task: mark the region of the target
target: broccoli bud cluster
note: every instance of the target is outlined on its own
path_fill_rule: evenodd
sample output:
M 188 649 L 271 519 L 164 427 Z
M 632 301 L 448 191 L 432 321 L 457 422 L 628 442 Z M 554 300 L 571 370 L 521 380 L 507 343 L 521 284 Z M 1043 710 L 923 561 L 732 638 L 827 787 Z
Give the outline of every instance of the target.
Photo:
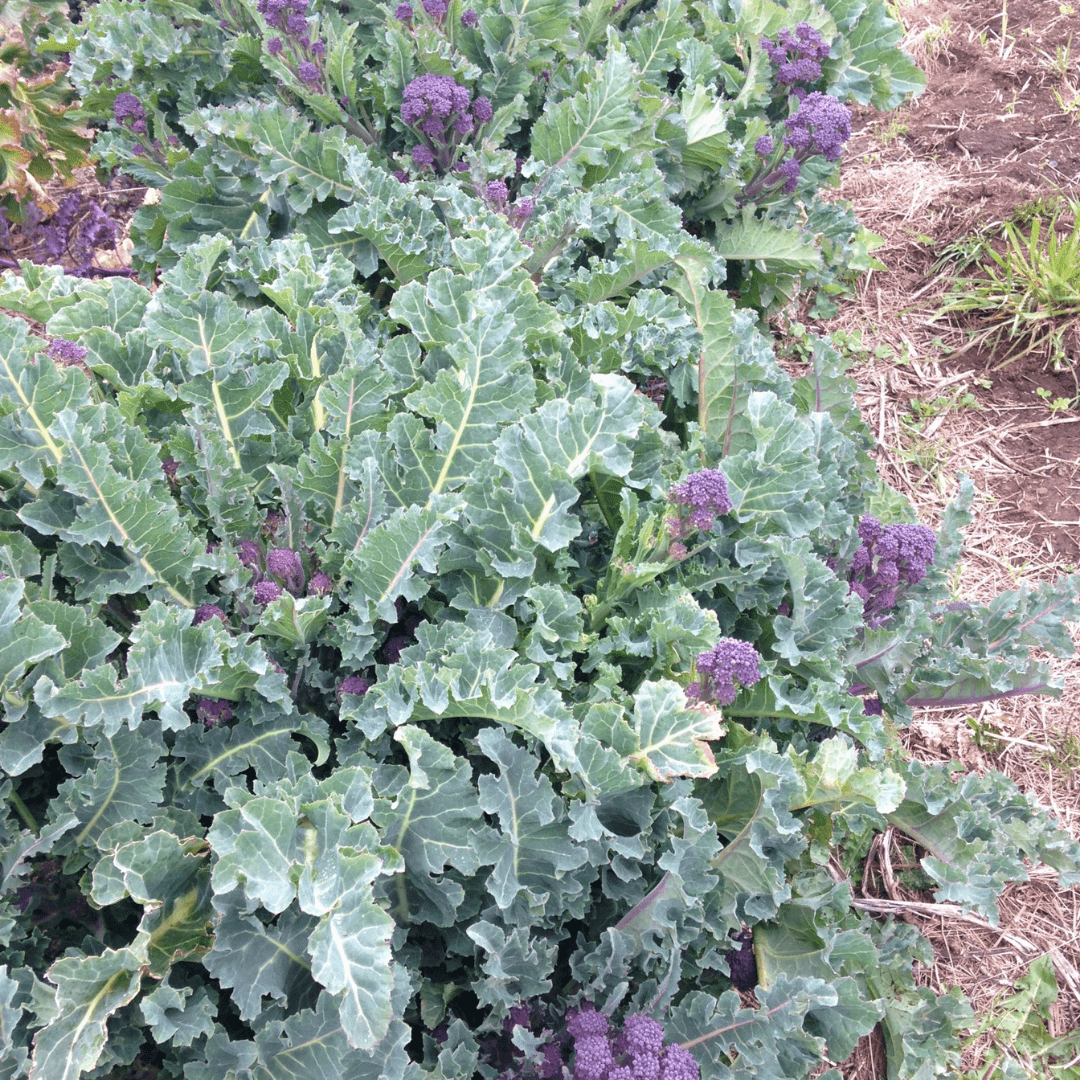
M 761 657 L 752 644 L 733 638 L 722 638 L 713 649 L 698 656 L 696 663 L 698 681 L 690 684 L 686 691 L 687 699 L 696 702 L 713 702 L 723 705 L 733 704 L 737 694 L 737 686 L 750 687 L 761 679 L 760 667 Z
M 927 527 L 913 524 L 883 525 L 876 518 L 864 516 L 857 529 L 861 542 L 852 559 L 848 572 L 850 589 L 864 601 L 864 619 L 868 627 L 875 628 L 886 622 L 904 589 L 921 581 L 934 561 L 936 542 L 935 533 Z
M 440 176 L 454 169 L 464 140 L 495 115 L 490 101 L 482 96 L 472 100 L 468 90 L 449 76 L 426 74 L 414 79 L 404 87 L 400 118 L 421 140 L 411 153 L 413 165 L 420 169 L 433 168 Z
M 264 18 L 268 26 L 280 31 L 281 35 L 270 38 L 266 43 L 267 52 L 272 56 L 283 56 L 289 69 L 300 81 L 313 90 L 325 91 L 320 64 L 327 50 L 324 40 L 310 40 L 306 15 L 310 0 L 258 0 L 257 10 Z
M 819 32 L 805 22 L 800 22 L 793 31 L 783 28 L 774 40 L 767 38 L 761 40 L 761 47 L 775 66 L 777 82 L 792 89 L 793 93 L 800 97 L 806 90 L 795 84 L 802 83 L 810 84 L 820 79 L 822 72 L 820 61 L 828 57 L 831 46 L 823 40 Z
M 748 181 L 738 199 L 739 205 L 762 201 L 777 193 L 791 194 L 796 191 L 802 167 L 811 156 L 820 155 L 828 161 L 838 161 L 851 134 L 850 111 L 838 100 L 818 91 L 810 92 L 807 88 L 821 79 L 821 61 L 828 57 L 831 46 L 807 22 L 800 22 L 793 31 L 784 28 L 774 39 L 762 38 L 761 47 L 774 66 L 776 80 L 780 88 L 798 102 L 798 106 L 785 122 L 786 133 L 780 145 L 769 135 L 759 136 L 754 145 L 755 154 L 763 160 Z
M 635 1014 L 626 1018 L 622 1032 L 615 1034 L 610 1033 L 607 1017 L 586 1006 L 567 1022 L 567 1030 L 573 1041 L 574 1060 L 572 1080 L 699 1080 L 700 1072 L 696 1061 L 688 1051 L 675 1043 L 665 1047 L 663 1028 L 659 1023 L 647 1016 Z
M 672 485 L 667 498 L 679 510 L 676 516 L 667 519 L 666 526 L 672 542 L 669 546 L 669 553 L 673 558 L 682 559 L 688 552 L 682 541 L 696 530 L 708 530 L 712 528 L 717 517 L 728 513 L 732 508 L 725 477 L 718 469 L 704 469 L 690 475 L 681 484 Z

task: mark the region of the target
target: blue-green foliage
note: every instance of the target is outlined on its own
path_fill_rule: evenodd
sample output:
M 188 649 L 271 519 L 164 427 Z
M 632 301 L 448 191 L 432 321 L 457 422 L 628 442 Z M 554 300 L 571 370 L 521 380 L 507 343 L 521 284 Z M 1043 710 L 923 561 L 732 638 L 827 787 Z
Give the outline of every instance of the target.
M 891 107 L 920 83 L 881 4 L 727 3 L 502 2 L 463 28 L 454 4 L 439 28 L 419 10 L 411 28 L 369 0 L 310 5 L 334 94 L 311 94 L 267 53 L 256 3 L 101 2 L 69 42 L 86 111 L 105 118 L 121 87 L 141 97 L 161 148 L 136 158 L 129 127 L 100 134 L 101 157 L 164 189 L 135 222 L 137 266 L 162 269 L 153 291 L 123 279 L 83 281 L 27 264 L 0 284 L 0 306 L 39 319 L 82 365 L 58 365 L 20 319 L 0 323 L 0 791 L 11 811 L 0 823 L 0 1076 L 55 1080 L 147 1073 L 172 1078 L 496 1078 L 504 1018 L 525 1000 L 551 1025 L 584 1000 L 614 1018 L 647 1012 L 693 1052 L 705 1077 L 802 1078 L 882 1022 L 895 1077 L 948 1075 L 964 1003 L 915 986 L 911 966 L 927 949 L 913 929 L 858 912 L 849 882 L 875 833 L 891 825 L 922 846 L 941 896 L 994 918 L 997 894 L 1032 860 L 1080 877 L 1080 850 L 1000 776 L 962 781 L 906 762 L 893 733 L 915 702 L 966 702 L 1055 688 L 1028 648 L 1067 653 L 1080 580 L 1011 593 L 985 608 L 956 602 L 948 588 L 970 485 L 943 520 L 933 571 L 871 632 L 843 574 L 861 517 L 883 503 L 841 357 L 817 340 L 804 375 L 788 376 L 753 319 L 800 274 L 821 270 L 816 239 L 790 224 L 795 203 L 736 209 L 755 139 L 784 116 L 756 47 L 760 36 L 808 18 L 833 45 L 824 78 L 836 94 Z M 426 70 L 488 95 L 495 115 L 460 173 L 398 181 L 407 135 L 395 122 L 405 84 Z M 695 659 L 725 636 L 754 644 L 763 676 L 722 711 L 687 701 Z M 668 490 L 704 466 L 722 471 L 733 507 L 710 528 L 670 537 Z M 742 926 L 755 929 L 759 1008 L 732 991 L 725 957 Z M 304 582 L 326 574 L 331 592 L 273 578 L 268 550 L 299 552 Z M 482 185 L 500 178 L 536 206 L 525 220 L 493 206 Z M 535 1034 L 519 1030 L 511 1052 L 524 1077 L 541 1061 Z M 722 285 L 735 259 L 753 297 L 742 312 Z M 865 715 L 862 695 L 873 692 L 887 715 Z

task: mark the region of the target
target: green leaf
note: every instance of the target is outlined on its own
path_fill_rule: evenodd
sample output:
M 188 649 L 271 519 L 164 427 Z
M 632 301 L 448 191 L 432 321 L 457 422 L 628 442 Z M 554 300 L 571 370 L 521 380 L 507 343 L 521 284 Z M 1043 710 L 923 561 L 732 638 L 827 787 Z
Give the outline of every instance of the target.
M 107 736 L 115 734 L 125 723 L 135 731 L 145 709 L 154 704 L 165 730 L 181 729 L 191 722 L 182 709 L 191 693 L 208 679 L 221 662 L 212 627 L 191 627 L 191 613 L 154 601 L 132 634 L 126 679 L 118 680 L 115 666 L 106 663 L 59 687 L 44 676 L 35 688 L 35 699 L 45 716 L 71 718 L 89 727 L 101 726 Z
M 290 907 L 268 926 L 255 916 L 245 913 L 246 904 L 238 890 L 225 894 L 217 894 L 214 899 L 216 915 L 212 949 L 201 959 L 204 966 L 221 985 L 232 990 L 232 1000 L 244 1020 L 256 1019 L 263 1012 L 263 1000 L 267 995 L 277 1002 L 296 1001 L 314 993 L 310 960 L 306 953 L 308 940 L 317 920 Z
M 30 1074 L 31 1080 L 75 1080 L 96 1065 L 105 1046 L 108 1019 L 138 994 L 141 984 L 141 958 L 134 950 L 125 948 L 116 950 L 108 949 L 98 956 L 66 957 L 55 962 L 47 973 L 47 978 L 56 985 L 57 1017 L 34 1035 L 34 1055 Z
M 781 402 L 772 393 L 752 392 L 747 399 L 746 418 L 755 446 L 724 458 L 723 469 L 733 507 L 730 513 L 739 521 L 755 520 L 759 532 L 763 531 L 767 521 L 792 536 L 804 535 L 821 522 L 825 508 L 813 497 L 818 480 L 812 430 L 804 419 L 798 417 L 793 407 Z
M 10 577 L 0 581 L 0 691 L 20 681 L 28 665 L 58 654 L 68 646 L 69 641 L 56 626 L 22 609 L 21 601 L 25 590 L 25 581 Z
M 629 719 L 638 746 L 628 757 L 631 763 L 643 769 L 652 780 L 668 781 L 678 776 L 702 778 L 715 774 L 716 766 L 708 741 L 721 739 L 725 730 L 719 710 L 688 708 L 683 688 L 673 682 L 663 680 L 644 683 L 635 696 L 633 716 Z
M 442 875 L 450 865 L 467 874 L 475 874 L 481 862 L 475 849 L 480 837 L 489 833 L 467 763 L 418 727 L 402 726 L 395 733 L 395 740 L 403 746 L 410 760 L 409 768 L 389 764 L 378 767 L 373 780 L 378 796 L 372 818 L 380 830 L 384 842 L 396 848 L 404 856 L 406 893 L 399 892 L 399 905 L 417 905 L 424 911 L 435 901 L 437 909 L 429 913 L 441 926 L 453 923 L 455 906 L 464 898 L 447 884 L 441 897 L 431 895 L 438 885 L 432 875 Z
M 61 368 L 49 357 L 39 352 L 37 360 L 30 360 L 27 326 L 24 321 L 6 318 L 0 324 L 0 468 L 17 468 L 27 483 L 36 489 L 42 485 L 47 468 L 51 474 L 65 457 L 61 439 L 51 429 L 61 413 L 80 406 L 88 400 L 89 383 L 81 372 L 72 368 Z
M 58 796 L 78 817 L 80 827 L 64 840 L 64 847 L 70 849 L 96 843 L 98 837 L 109 827 L 122 821 L 149 823 L 161 805 L 166 773 L 161 766 L 164 745 L 155 723 L 144 720 L 136 732 L 122 730 L 111 736 L 101 734 L 95 743 L 62 747 L 61 760 L 73 778 L 60 785 Z
M 162 484 L 159 457 L 140 431 L 125 426 L 116 408 L 105 403 L 76 412 L 67 408 L 52 422 L 51 433 L 62 450 L 62 460 L 57 469 L 57 479 L 66 491 L 80 499 L 66 520 L 54 518 L 52 507 L 59 504 L 40 499 L 22 508 L 21 519 L 46 533 L 58 533 L 63 539 L 86 545 L 113 544 L 124 550 L 125 580 L 114 582 L 113 591 L 134 592 L 149 584 L 160 584 L 167 593 L 186 607 L 194 607 L 190 592 L 195 560 L 205 549 L 178 515 L 176 504 Z
M 756 217 L 752 208 L 746 207 L 735 221 L 717 224 L 715 246 L 720 255 L 727 260 L 759 261 L 765 264 L 765 269 L 775 272 L 796 272 L 812 270 L 820 266 L 821 255 L 810 234 Z
M 478 781 L 480 809 L 499 819 L 500 831 L 473 832 L 471 841 L 484 864 L 494 864 L 487 887 L 501 910 L 508 913 L 508 921 L 528 924 L 542 912 L 552 914 L 566 912 L 578 899 L 586 884 L 569 874 L 587 863 L 589 850 L 570 839 L 569 822 L 548 778 L 535 776 L 539 762 L 536 757 L 513 743 L 499 728 L 484 728 L 476 738 L 485 756 L 498 766 L 498 775 L 481 775 Z
M 583 76 L 583 87 L 579 92 L 548 107 L 532 129 L 531 151 L 534 158 L 553 168 L 559 168 L 571 162 L 577 167 L 574 171 L 580 175 L 584 165 L 602 166 L 607 163 L 609 152 L 623 150 L 637 131 L 638 123 L 634 105 L 634 68 L 627 54 L 614 47 L 609 50 L 607 59 Z
M 333 599 L 329 597 L 312 597 L 294 598 L 290 593 L 283 591 L 281 595 L 264 608 L 255 631 L 259 636 L 272 637 L 295 649 L 311 644 L 325 626 Z
M 696 187 L 706 179 L 709 173 L 725 169 L 732 154 L 731 139 L 727 132 L 728 119 L 733 107 L 731 102 L 715 99 L 704 86 L 698 84 L 688 96 L 684 91 L 681 114 L 685 127 L 685 142 L 680 149 L 688 186 Z M 729 258 L 726 244 L 720 243 L 719 248 L 724 257 Z M 785 235 L 791 231 L 784 229 Z
M 404 186 L 380 164 L 374 164 L 366 153 L 350 146 L 345 154 L 345 174 L 360 196 L 335 213 L 326 224 L 331 235 L 353 232 L 370 242 L 401 285 L 420 278 L 449 261 L 449 233 L 428 195 L 414 191 L 414 185 Z

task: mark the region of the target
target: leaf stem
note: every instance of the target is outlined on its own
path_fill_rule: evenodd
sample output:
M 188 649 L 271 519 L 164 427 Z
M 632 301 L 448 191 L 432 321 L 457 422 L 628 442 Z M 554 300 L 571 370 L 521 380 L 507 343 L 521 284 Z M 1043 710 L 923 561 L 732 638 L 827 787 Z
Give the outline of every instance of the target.
M 34 834 L 39 833 L 39 826 L 34 816 L 19 795 L 13 790 L 8 793 L 8 800 L 16 811 L 21 819 Z

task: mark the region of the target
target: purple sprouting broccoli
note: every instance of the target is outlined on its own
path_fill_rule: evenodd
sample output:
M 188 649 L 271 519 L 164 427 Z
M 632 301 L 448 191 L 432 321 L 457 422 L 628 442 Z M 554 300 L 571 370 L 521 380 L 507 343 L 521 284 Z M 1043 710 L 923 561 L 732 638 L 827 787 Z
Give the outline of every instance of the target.
M 628 1016 L 624 1024 L 623 1033 L 627 1052 L 634 1058 L 641 1056 L 650 1056 L 659 1058 L 663 1047 L 664 1034 L 662 1026 L 652 1018 L 639 1014 Z
M 280 37 L 272 37 L 266 43 L 266 48 L 268 53 L 272 56 L 277 56 L 283 51 L 284 45 Z
M 761 657 L 750 643 L 732 638 L 722 638 L 713 649 L 698 656 L 696 663 L 698 681 L 687 687 L 686 696 L 692 702 L 715 702 L 722 705 L 731 705 L 737 696 L 737 686 L 750 687 L 761 679 L 760 665 Z
M 751 991 L 758 983 L 758 976 L 755 953 L 753 947 L 753 936 L 752 931 L 745 929 L 731 935 L 733 940 L 740 943 L 739 948 L 726 952 L 725 957 L 728 964 L 732 986 L 741 991 Z
M 262 563 L 262 558 L 259 545 L 255 541 L 247 540 L 242 540 L 237 544 L 238 555 L 242 565 L 261 573 Z
M 472 28 L 476 27 L 479 22 L 479 14 L 473 9 L 469 8 L 462 12 L 460 20 L 463 27 Z
M 776 79 L 783 87 L 791 87 L 798 83 L 812 84 L 820 78 L 822 73 L 820 62 L 828 57 L 831 46 L 823 40 L 819 32 L 805 22 L 800 22 L 793 31 L 786 29 L 781 30 L 775 40 L 764 38 L 761 42 L 762 49 L 776 68 Z
M 425 12 L 440 26 L 448 10 L 448 4 L 447 0 L 422 0 L 422 6 Z
M 493 116 L 493 107 L 487 97 L 482 96 L 477 98 L 472 105 L 472 113 L 476 121 L 481 123 L 485 123 L 491 120 Z
M 214 618 L 220 619 L 222 623 L 227 625 L 227 617 L 223 609 L 216 605 L 211 603 L 206 603 L 199 606 L 196 610 L 191 624 L 196 625 L 209 621 Z
M 533 199 L 529 198 L 520 198 L 507 211 L 508 219 L 513 226 L 519 228 L 531 217 L 535 210 L 535 203 Z
M 170 456 L 161 462 L 161 470 L 172 485 L 177 482 L 176 477 L 179 464 L 175 459 Z
M 579 1010 L 571 1010 L 572 1014 L 567 1023 L 567 1031 L 575 1040 L 596 1035 L 605 1035 L 609 1029 L 609 1023 L 607 1017 L 595 1010 L 591 1004 L 587 1004 Z
M 268 552 L 265 562 L 267 574 L 274 576 L 294 595 L 300 595 L 304 588 L 305 576 L 300 557 L 295 550 L 288 548 L 274 548 Z
M 484 190 L 484 198 L 498 210 L 502 210 L 506 203 L 509 193 L 506 184 L 500 180 L 496 180 L 487 183 Z
M 228 702 L 224 700 L 207 698 L 200 698 L 196 705 L 196 713 L 197 717 L 207 729 L 213 728 L 229 721 L 234 717 Z
M 700 1071 L 696 1061 L 689 1052 L 677 1044 L 671 1044 L 665 1050 L 660 1065 L 659 1080 L 700 1080 Z
M 669 499 L 679 510 L 678 517 L 668 519 L 668 529 L 673 540 L 681 540 L 694 530 L 711 530 L 717 516 L 727 514 L 732 508 L 725 477 L 718 469 L 704 469 L 690 475 L 682 483 L 674 485 L 669 492 Z
M 579 1013 L 573 1012 L 565 1028 L 573 1041 L 574 1060 L 572 1074 L 573 1080 L 700 1080 L 699 1068 L 692 1055 L 678 1044 L 663 1046 L 663 1029 L 660 1024 L 648 1017 L 638 1014 L 627 1016 L 622 1032 L 612 1033 L 605 1017 L 588 1008 Z
M 851 111 L 835 98 L 820 92 L 808 94 L 801 102 L 798 109 L 786 122 L 787 134 L 784 140 L 784 145 L 796 151 L 796 155 L 803 161 L 813 153 L 820 154 L 829 161 L 837 161 L 842 154 L 844 144 L 851 136 Z
M 850 588 L 864 602 L 864 620 L 869 628 L 875 628 L 887 621 L 902 592 L 908 587 L 920 583 L 934 559 L 936 542 L 935 534 L 928 527 L 910 524 L 886 525 L 867 515 L 861 520 L 857 530 L 861 543 L 852 558 L 848 573 Z
M 878 716 L 883 715 L 883 704 L 879 697 L 873 696 L 869 696 L 864 700 L 863 715 L 868 716 Z
M 50 340 L 49 355 L 64 366 L 73 366 L 84 365 L 85 358 L 88 354 L 88 350 L 67 339 L 55 338 Z
M 282 588 L 275 582 L 265 580 L 260 582 L 255 586 L 254 593 L 255 602 L 261 606 L 264 606 L 279 598 L 283 592 Z
M 605 1080 L 614 1063 L 609 1040 L 605 1035 L 589 1035 L 575 1040 L 574 1080 Z
M 113 110 L 115 120 L 122 125 L 131 126 L 140 121 L 145 122 L 146 113 L 144 108 L 136 96 L 128 92 L 121 92 L 114 100 Z
M 370 689 L 371 683 L 366 679 L 360 676 L 352 675 L 345 678 L 339 686 L 337 690 L 337 697 L 340 702 L 343 695 L 348 694 L 358 696 L 363 696 Z
M 413 163 L 416 167 L 421 169 L 433 166 L 435 161 L 435 154 L 430 148 L 422 144 L 415 145 L 411 152 L 411 158 Z
M 319 82 L 321 75 L 316 64 L 310 61 L 306 60 L 299 63 L 297 70 L 297 75 L 306 85 L 313 86 Z
M 411 4 L 406 2 L 402 2 L 397 5 L 395 9 L 394 15 L 397 20 L 404 23 L 408 23 L 414 18 L 414 10 Z
M 331 578 L 325 573 L 320 571 L 314 574 L 310 580 L 307 589 L 308 595 L 323 597 L 331 594 L 333 590 L 333 583 Z
M 758 138 L 755 142 L 754 150 L 756 154 L 762 157 L 768 157 L 773 153 L 774 147 L 774 140 L 770 135 L 765 135 Z
M 414 147 L 413 160 L 419 167 L 434 166 L 440 176 L 452 170 L 457 160 L 461 141 L 474 132 L 479 117 L 469 110 L 472 104 L 468 90 L 449 76 L 425 74 L 405 85 L 400 115 L 403 122 L 411 127 L 420 138 L 423 150 L 419 157 Z M 487 113 L 490 119 L 490 103 Z

